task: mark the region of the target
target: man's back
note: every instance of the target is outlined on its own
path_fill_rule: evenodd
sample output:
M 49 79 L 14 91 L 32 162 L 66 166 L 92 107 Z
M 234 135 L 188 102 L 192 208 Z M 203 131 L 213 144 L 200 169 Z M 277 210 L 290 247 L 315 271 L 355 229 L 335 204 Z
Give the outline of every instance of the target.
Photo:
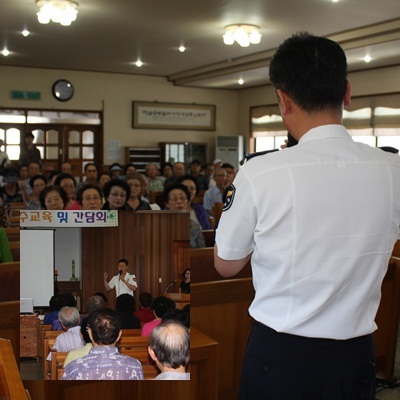
M 304 135 L 297 146 L 278 152 L 254 158 L 240 170 L 235 182 L 236 190 L 232 209 L 241 210 L 240 218 L 228 209 L 221 215 L 232 223 L 222 225 L 224 229 L 217 231 L 219 255 L 223 258 L 239 259 L 246 256 L 252 248 L 253 281 L 256 289 L 256 296 L 249 313 L 258 321 L 278 331 L 309 337 L 344 339 L 364 335 L 375 330 L 374 318 L 379 303 L 380 287 L 393 246 L 398 237 L 400 221 L 400 158 L 352 141 L 341 125 L 327 125 L 312 130 Z M 234 234 L 238 236 L 235 248 L 223 247 L 224 240 L 232 244 Z M 240 190 L 243 184 L 251 189 L 244 193 Z M 254 231 L 254 242 L 242 239 L 251 238 Z
M 143 380 L 143 370 L 140 362 L 133 358 L 120 354 L 115 346 L 100 346 L 91 349 L 88 355 L 71 362 L 66 366 L 62 379 L 65 380 Z

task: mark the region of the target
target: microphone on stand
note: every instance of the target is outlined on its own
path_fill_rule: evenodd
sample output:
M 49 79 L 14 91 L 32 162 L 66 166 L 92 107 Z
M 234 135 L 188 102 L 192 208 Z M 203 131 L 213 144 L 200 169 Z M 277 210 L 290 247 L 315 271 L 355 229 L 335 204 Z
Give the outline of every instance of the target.
M 177 283 L 177 280 L 175 280 L 169 285 L 168 285 L 164 292 L 165 293 L 167 293 L 168 289 L 173 286 L 173 285 Z

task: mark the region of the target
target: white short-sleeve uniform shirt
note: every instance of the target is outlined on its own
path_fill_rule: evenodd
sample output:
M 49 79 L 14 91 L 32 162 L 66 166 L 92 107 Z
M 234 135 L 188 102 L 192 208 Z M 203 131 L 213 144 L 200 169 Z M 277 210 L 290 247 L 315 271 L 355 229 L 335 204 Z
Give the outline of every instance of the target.
M 127 293 L 133 296 L 134 296 L 134 291 L 129 288 L 126 284 L 119 279 L 120 277 L 119 275 L 115 275 L 110 281 L 108 285 L 111 289 L 116 288 L 116 297 L 120 296 L 119 295 Z M 137 287 L 136 278 L 134 274 L 132 274 L 126 273 L 125 280 L 129 283 Z
M 219 257 L 228 260 L 239 260 L 253 252 L 251 260 L 254 286 L 256 294 L 249 311 L 254 319 L 278 331 L 308 337 L 346 339 L 372 333 L 376 328 L 374 320 L 380 299 L 380 288 L 394 244 L 399 236 L 400 214 L 400 156 L 353 141 L 342 125 L 327 125 L 308 131 L 300 140 L 298 145 L 281 151 L 255 157 L 241 167 L 233 184 L 235 188 L 229 208 L 222 213 L 216 236 Z

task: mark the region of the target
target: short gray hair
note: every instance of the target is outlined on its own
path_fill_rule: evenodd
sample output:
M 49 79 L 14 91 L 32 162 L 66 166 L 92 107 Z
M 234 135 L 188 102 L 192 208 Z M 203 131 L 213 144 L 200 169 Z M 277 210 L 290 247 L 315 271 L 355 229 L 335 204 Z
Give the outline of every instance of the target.
M 62 307 L 60 311 L 59 310 L 58 318 L 61 324 L 65 326 L 68 329 L 79 325 L 80 319 L 80 315 L 77 309 L 74 307 L 64 306 L 66 307 Z

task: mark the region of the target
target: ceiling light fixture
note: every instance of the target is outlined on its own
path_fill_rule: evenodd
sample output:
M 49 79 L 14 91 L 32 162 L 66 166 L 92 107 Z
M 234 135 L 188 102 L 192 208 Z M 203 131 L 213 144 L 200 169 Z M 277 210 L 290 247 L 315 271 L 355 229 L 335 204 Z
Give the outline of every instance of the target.
M 140 67 L 144 64 L 139 60 L 138 59 L 135 63 L 135 65 L 138 67 Z
M 26 29 L 25 29 L 21 32 L 24 37 L 26 37 L 31 33 Z
M 261 36 L 262 36 L 259 32 L 259 27 L 254 25 L 244 24 L 235 24 L 233 25 L 229 25 L 225 27 L 225 33 L 223 36 L 224 43 L 227 45 L 232 45 L 236 41 L 239 45 L 243 47 L 247 47 L 251 44 L 259 44 L 261 40 Z
M 180 52 L 183 52 L 187 49 L 182 45 L 178 48 Z
M 368 55 L 367 55 L 362 59 L 367 63 L 368 63 L 373 59 Z
M 7 56 L 11 53 L 7 50 L 9 49 L 4 48 L 1 53 L 2 53 L 3 56 Z
M 243 85 L 244 83 L 244 81 L 241 77 L 238 81 L 239 86 L 240 85 Z
M 37 14 L 39 23 L 43 24 L 47 24 L 51 21 L 57 23 L 59 23 L 63 26 L 69 26 L 72 22 L 76 20 L 78 3 L 74 1 L 70 0 L 36 0 L 36 5 L 41 9 Z

